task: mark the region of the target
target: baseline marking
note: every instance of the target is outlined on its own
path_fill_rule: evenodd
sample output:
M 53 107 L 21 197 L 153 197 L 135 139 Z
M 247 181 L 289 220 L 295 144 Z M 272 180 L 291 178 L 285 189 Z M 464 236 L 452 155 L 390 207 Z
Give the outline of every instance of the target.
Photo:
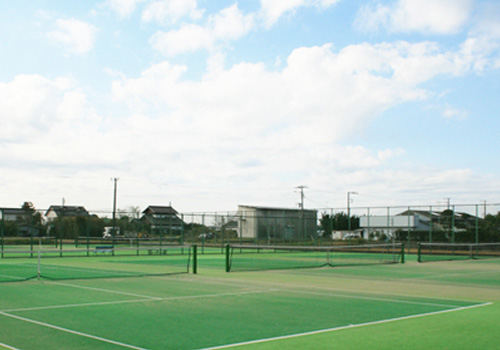
M 14 315 L 0 311 L 0 315 L 2 315 L 16 319 L 26 322 L 35 324 L 46 327 L 65 332 L 77 335 L 96 340 L 116 345 L 132 349 L 139 350 L 147 350 L 147 349 L 115 341 L 109 339 L 96 336 L 69 329 L 57 326 L 42 322 L 26 318 Z
M 0 342 L 0 346 L 3 347 L 4 347 L 11 350 L 21 350 L 19 349 L 14 347 Z
M 394 318 L 369 322 L 337 327 L 332 328 L 288 335 L 255 340 L 218 346 L 199 349 L 200 350 L 214 350 L 230 348 L 239 346 L 268 342 L 270 341 L 287 339 L 300 337 L 303 336 L 319 334 L 329 332 L 337 331 L 347 329 L 356 328 L 373 325 L 380 324 L 409 319 L 433 315 L 446 313 L 484 306 L 492 305 L 492 302 L 462 307 L 457 308 L 455 309 L 438 311 L 420 314 L 405 316 Z

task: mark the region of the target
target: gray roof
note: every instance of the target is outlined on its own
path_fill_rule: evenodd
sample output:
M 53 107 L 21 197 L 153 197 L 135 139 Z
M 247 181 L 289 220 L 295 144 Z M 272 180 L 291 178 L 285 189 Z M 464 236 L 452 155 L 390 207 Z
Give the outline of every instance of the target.
M 179 213 L 171 206 L 149 206 L 141 213 L 146 214 L 171 214 L 176 215 Z
M 67 206 L 51 205 L 45 214 L 46 216 L 51 210 L 55 212 L 57 216 L 62 216 L 60 215 L 69 216 L 88 216 L 89 214 L 87 210 L 82 206 Z
M 246 208 L 258 210 L 273 211 L 289 211 L 293 212 L 297 211 L 297 212 L 301 211 L 316 212 L 318 211 L 314 209 L 310 209 L 290 208 L 284 208 L 270 207 L 260 206 L 242 205 L 238 205 L 238 208 Z
M 0 208 L 1 211 L 6 215 L 20 215 L 25 213 L 23 209 L 21 208 Z

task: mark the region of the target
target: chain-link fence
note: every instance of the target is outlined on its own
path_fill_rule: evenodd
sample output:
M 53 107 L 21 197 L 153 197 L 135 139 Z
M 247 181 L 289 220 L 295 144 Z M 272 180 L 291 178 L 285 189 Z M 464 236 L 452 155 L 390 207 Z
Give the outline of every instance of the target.
M 332 245 L 376 243 L 391 241 L 404 242 L 409 251 L 415 249 L 418 242 L 473 243 L 500 242 L 500 204 L 484 203 L 475 204 L 414 206 L 328 208 L 322 209 L 288 209 L 242 206 L 233 212 L 178 213 L 173 207 L 149 207 L 144 210 L 110 212 L 86 210 L 82 207 L 52 207 L 47 210 L 36 210 L 32 208 L 0 208 L 0 242 L 2 250 L 17 246 L 53 245 L 73 245 L 81 248 L 104 243 L 120 246 L 168 245 L 177 244 L 199 244 L 200 253 L 223 252 L 225 243 L 272 245 Z

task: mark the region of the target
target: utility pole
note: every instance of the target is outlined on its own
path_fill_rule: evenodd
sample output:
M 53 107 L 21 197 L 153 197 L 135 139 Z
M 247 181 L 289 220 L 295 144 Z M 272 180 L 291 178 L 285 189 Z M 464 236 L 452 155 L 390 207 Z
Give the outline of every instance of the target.
M 112 232 L 113 246 L 114 244 L 115 233 L 116 221 L 116 211 L 117 191 L 117 184 L 118 178 L 114 178 L 110 179 L 114 182 L 114 189 L 113 204 L 112 223 Z
M 308 187 L 306 186 L 301 185 L 296 187 L 296 188 L 300 190 L 300 194 L 301 198 L 299 205 L 300 211 L 301 228 L 303 237 L 305 239 L 306 234 L 305 233 L 304 211 L 304 189 Z
M 447 210 L 450 210 L 450 204 L 451 198 L 444 198 L 447 202 Z
M 296 188 L 300 190 L 301 200 L 299 204 L 299 208 L 303 210 L 304 208 L 304 189 L 308 187 L 306 186 L 300 185 L 302 186 L 297 186 Z
M 352 191 L 348 191 L 347 194 L 347 214 L 348 226 L 349 244 L 351 243 L 351 216 L 350 209 L 351 199 L 351 195 L 359 194 L 356 192 Z

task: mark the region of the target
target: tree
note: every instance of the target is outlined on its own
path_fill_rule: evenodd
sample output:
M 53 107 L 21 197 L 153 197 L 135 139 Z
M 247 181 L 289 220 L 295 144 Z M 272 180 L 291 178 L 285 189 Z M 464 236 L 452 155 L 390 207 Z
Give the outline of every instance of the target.
M 104 230 L 104 220 L 99 218 L 96 216 L 60 216 L 53 220 L 49 225 L 49 229 L 50 235 L 58 238 L 73 239 L 80 237 L 86 237 L 87 235 L 91 237 L 102 237 Z
M 322 216 L 320 220 L 320 228 L 326 236 L 330 236 L 331 238 L 332 231 L 337 230 L 349 230 L 349 221 L 348 216 L 345 212 L 341 212 L 331 216 L 330 214 L 322 213 Z M 351 223 L 350 224 L 350 229 L 353 230 L 360 228 L 359 217 L 355 216 L 351 216 L 350 219 Z
M 488 214 L 484 219 L 479 222 L 479 240 L 481 243 L 490 242 L 500 242 L 500 211 L 496 215 Z
M 36 236 L 45 234 L 45 229 L 43 225 L 43 221 L 41 213 L 37 211 L 32 202 L 27 201 L 20 207 L 23 211 L 23 215 L 17 218 L 17 222 L 18 228 L 23 235 L 30 236 Z

